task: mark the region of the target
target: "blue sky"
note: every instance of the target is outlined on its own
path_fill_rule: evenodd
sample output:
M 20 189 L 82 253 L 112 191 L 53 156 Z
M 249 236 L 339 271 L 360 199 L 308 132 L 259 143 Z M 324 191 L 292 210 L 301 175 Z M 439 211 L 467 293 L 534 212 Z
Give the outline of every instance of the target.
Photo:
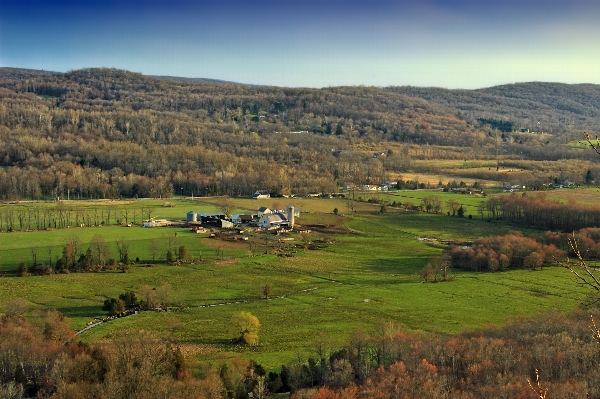
M 65 71 L 87 67 L 114 67 L 147 74 L 210 78 L 265 85 L 319 87 L 343 85 L 405 85 L 456 88 L 477 88 L 513 82 L 544 81 L 571 83 L 600 83 L 600 2 L 593 0 L 442 0 L 406 1 L 354 0 L 204 1 L 80 0 L 74 1 L 0 0 L 0 66 Z

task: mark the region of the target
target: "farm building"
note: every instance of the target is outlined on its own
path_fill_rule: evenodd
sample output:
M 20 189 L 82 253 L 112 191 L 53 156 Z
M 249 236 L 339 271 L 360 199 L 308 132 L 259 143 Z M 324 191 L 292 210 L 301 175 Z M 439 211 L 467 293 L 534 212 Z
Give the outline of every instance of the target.
M 257 214 L 259 218 L 266 214 L 270 214 L 272 212 L 268 207 L 264 207 L 264 206 L 259 208 Z
M 253 220 L 253 216 L 249 214 L 234 214 L 236 215 L 232 215 L 231 221 L 235 224 L 240 225 L 240 224 L 249 223 Z
M 196 222 L 197 220 L 197 213 L 193 211 L 191 211 L 187 213 L 186 221 L 189 222 Z
M 270 198 L 270 193 L 267 191 L 265 191 L 257 190 L 254 194 L 252 198 L 255 199 L 259 199 Z
M 299 211 L 295 209 L 293 205 L 289 205 L 285 211 L 272 211 L 269 213 L 263 213 L 259 220 L 258 226 L 264 228 L 293 227 L 295 222 L 295 217 L 299 217 Z
M 258 226 L 260 227 L 270 229 L 268 228 L 284 227 L 282 226 L 288 227 L 288 221 L 284 215 L 280 213 L 272 213 L 270 214 L 265 214 L 259 219 Z

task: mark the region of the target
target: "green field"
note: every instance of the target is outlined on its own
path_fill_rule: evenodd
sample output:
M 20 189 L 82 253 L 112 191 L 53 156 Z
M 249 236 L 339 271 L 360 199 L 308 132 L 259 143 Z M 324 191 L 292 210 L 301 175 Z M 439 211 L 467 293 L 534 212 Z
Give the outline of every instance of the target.
M 503 234 L 511 230 L 510 226 L 480 220 L 390 209 L 387 214 L 379 214 L 379 205 L 359 203 L 353 216 L 337 216 L 330 213 L 336 207 L 347 213 L 346 201 L 342 199 L 293 199 L 294 205 L 304 210 L 297 222 L 313 228 L 309 238 L 330 242 L 317 251 L 297 248 L 293 257 L 281 257 L 271 254 L 251 257 L 250 244 L 244 241 L 211 239 L 183 228 L 152 228 L 111 226 L 75 228 L 35 232 L 0 233 L 0 261 L 6 270 L 23 261 L 31 263 L 31 247 L 38 248 L 38 257 L 43 261 L 52 247 L 52 257 L 57 258 L 66 240 L 75 235 L 84 249 L 97 233 L 110 243 L 123 237 L 130 242 L 130 257 L 144 262 L 149 259 L 148 244 L 156 237 L 165 252 L 169 236 L 177 235 L 178 245 L 185 245 L 195 257 L 195 262 L 176 266 L 157 264 L 150 266 L 135 265 L 127 272 L 78 273 L 23 277 L 0 277 L 0 310 L 14 297 L 25 298 L 33 309 L 56 308 L 72 319 L 74 327 L 79 328 L 105 313 L 100 309 L 104 300 L 128 290 L 139 292 L 144 284 L 157 288 L 168 282 L 172 288 L 170 302 L 183 310 L 169 313 L 145 312 L 98 326 L 81 335 L 80 339 L 91 342 L 131 329 L 152 329 L 176 338 L 190 347 L 202 359 L 215 361 L 235 355 L 251 358 L 271 369 L 297 358 L 310 356 L 316 332 L 323 331 L 340 346 L 358 326 L 368 331 L 380 320 L 391 320 L 402 329 L 446 334 L 480 328 L 492 323 L 503 324 L 513 316 L 538 314 L 554 310 L 568 311 L 576 307 L 587 291 L 573 282 L 568 271 L 559 267 L 548 267 L 541 271 L 513 271 L 501 273 L 455 273 L 451 282 L 423 284 L 418 274 L 429 259 L 440 254 L 443 248 L 418 239 L 425 237 L 461 241 L 471 241 L 483 236 Z M 231 344 L 230 317 L 241 311 L 249 311 L 261 320 L 260 346 L 244 347 Z M 156 217 L 184 217 L 188 210 L 217 210 L 218 199 L 201 199 L 194 202 L 178 202 L 175 208 L 157 208 Z M 292 199 L 246 200 L 235 200 L 235 207 L 242 211 L 279 202 L 284 206 Z M 250 236 L 259 250 L 266 244 L 272 253 L 280 244 L 273 238 Z M 444 201 L 451 196 L 463 198 L 468 207 L 475 206 L 480 197 L 440 193 Z M 424 192 L 402 192 L 395 193 L 394 198 L 417 200 Z M 261 294 L 264 284 L 271 286 L 271 300 L 264 300 Z M 302 242 L 302 235 L 292 234 L 285 245 Z M 321 233 L 315 226 L 335 227 L 337 232 Z

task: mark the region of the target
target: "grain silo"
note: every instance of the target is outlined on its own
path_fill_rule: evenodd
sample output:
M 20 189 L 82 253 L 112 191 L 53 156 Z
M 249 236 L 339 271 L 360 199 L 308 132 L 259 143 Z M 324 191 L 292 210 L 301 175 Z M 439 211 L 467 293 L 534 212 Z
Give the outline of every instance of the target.
M 197 220 L 197 213 L 193 211 L 189 211 L 187 214 L 187 222 L 196 222 Z
M 289 205 L 287 208 L 287 216 L 288 224 L 290 228 L 293 228 L 294 224 L 295 210 L 293 205 Z

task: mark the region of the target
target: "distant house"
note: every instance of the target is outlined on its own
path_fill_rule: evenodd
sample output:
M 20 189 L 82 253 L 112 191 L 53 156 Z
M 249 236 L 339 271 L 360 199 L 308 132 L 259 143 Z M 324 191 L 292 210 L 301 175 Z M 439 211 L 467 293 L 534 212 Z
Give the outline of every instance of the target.
M 345 182 L 343 185 L 343 191 L 358 191 L 360 190 L 360 186 L 356 185 L 357 184 L 349 183 Z
M 364 185 L 363 188 L 364 191 L 373 191 L 382 190 L 380 189 L 382 188 L 377 185 Z
M 517 184 L 516 185 L 512 185 L 509 183 L 508 182 L 505 186 L 505 192 L 511 192 L 522 191 L 526 190 L 526 186 Z
M 252 198 L 255 199 L 259 199 L 270 198 L 270 193 L 266 191 L 257 190 L 254 194 Z

